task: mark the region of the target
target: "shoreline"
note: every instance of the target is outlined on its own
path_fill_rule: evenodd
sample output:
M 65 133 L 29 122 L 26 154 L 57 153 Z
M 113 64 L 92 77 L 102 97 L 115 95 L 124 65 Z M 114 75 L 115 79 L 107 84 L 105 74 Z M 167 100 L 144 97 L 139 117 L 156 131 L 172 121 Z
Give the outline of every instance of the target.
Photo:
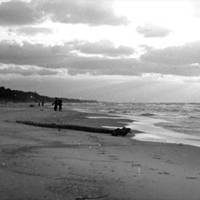
M 172 130 L 168 129 L 161 125 L 159 123 L 168 122 L 162 119 L 159 119 L 143 116 L 120 115 L 115 115 L 120 117 L 118 119 L 125 118 L 133 121 L 128 123 L 127 123 L 126 127 L 137 130 L 142 132 L 140 132 L 135 134 L 132 138 L 133 139 L 140 141 L 153 142 L 171 144 L 183 145 L 187 145 L 196 147 L 200 148 L 200 137 L 184 133 L 176 132 Z
M 177 144 L 188 145 L 198 147 L 200 147 L 200 137 L 184 133 L 176 132 L 172 130 L 166 128 L 159 123 L 167 122 L 166 120 L 153 118 L 150 116 L 143 115 L 137 116 L 132 116 L 129 114 L 125 114 L 107 113 L 105 112 L 99 113 L 87 110 L 75 108 L 69 110 L 76 113 L 82 113 L 81 118 L 85 114 L 85 118 L 93 120 L 98 122 L 89 124 L 91 127 L 106 128 L 121 128 L 124 126 L 130 128 L 134 130 L 134 136 L 129 136 L 133 139 L 140 141 L 154 142 L 172 144 Z M 21 103 L 17 104 L 13 103 L 12 105 L 14 109 L 18 110 L 25 105 L 28 107 L 28 103 Z M 74 122 L 76 123 L 71 125 L 82 125 L 84 124 L 76 121 Z M 45 107 L 51 112 L 51 106 L 50 104 Z M 58 123 L 64 124 L 64 122 L 56 119 Z M 66 108 L 62 113 L 69 112 Z M 56 113 L 52 112 L 52 113 L 55 118 Z M 37 105 L 34 108 L 39 109 Z M 54 122 L 53 120 L 49 122 Z
M 169 122 L 163 119 L 156 119 L 153 114 L 147 113 L 139 115 L 133 116 L 130 114 L 108 113 L 104 112 L 103 111 L 102 115 L 106 115 L 106 117 L 103 117 L 99 116 L 95 117 L 93 116 L 88 118 L 94 118 L 99 119 L 103 118 L 105 119 L 109 119 L 109 118 L 118 120 L 123 119 L 131 120 L 125 124 L 124 125 L 125 127 L 130 128 L 134 130 L 138 130 L 138 134 L 136 132 L 132 138 L 133 139 L 140 141 L 153 142 L 162 143 L 173 144 L 184 145 L 188 145 L 196 147 L 200 147 L 200 137 L 194 135 L 190 135 L 186 133 L 177 132 L 169 129 L 164 126 L 160 125 L 164 122 L 164 123 L 168 123 Z M 88 110 L 80 109 L 74 109 L 80 112 L 87 113 Z M 102 127 L 109 128 L 118 128 L 121 126 L 104 126 Z M 90 111 L 89 113 L 94 115 L 97 113 Z
M 43 111 L 37 108 L 19 107 L 18 109 L 6 108 L 1 108 L 0 123 L 0 192 L 1 200 L 53 200 L 57 199 L 62 200 L 94 199 L 111 200 L 128 200 L 132 199 L 139 200 L 199 200 L 200 193 L 199 189 L 200 177 L 200 148 L 192 146 L 162 143 L 137 141 L 126 137 L 114 137 L 109 135 L 69 130 L 60 130 L 56 129 L 35 127 L 13 123 L 17 119 L 32 119 L 40 121 L 58 121 L 62 122 L 67 120 L 75 123 L 95 124 L 99 126 L 105 122 L 103 119 L 85 119 L 87 115 L 71 111 L 60 113 L 55 113 L 47 109 Z M 121 124 L 115 120 L 110 119 L 106 122 L 110 125 L 117 125 Z M 131 121 L 122 120 L 123 124 Z

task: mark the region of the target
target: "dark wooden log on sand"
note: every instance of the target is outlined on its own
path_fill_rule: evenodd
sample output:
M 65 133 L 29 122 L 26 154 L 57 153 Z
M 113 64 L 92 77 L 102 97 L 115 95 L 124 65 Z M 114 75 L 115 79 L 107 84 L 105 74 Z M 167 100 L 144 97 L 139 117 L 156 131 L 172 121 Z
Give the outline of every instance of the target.
M 98 133 L 111 134 L 113 136 L 126 136 L 131 130 L 130 128 L 122 127 L 124 128 L 119 128 L 112 130 L 114 129 L 103 128 L 91 127 L 75 125 L 58 124 L 54 123 L 43 123 L 28 121 L 18 121 L 17 119 L 16 123 L 18 123 L 28 125 L 40 127 L 49 128 L 64 129 L 68 129 L 82 131 Z

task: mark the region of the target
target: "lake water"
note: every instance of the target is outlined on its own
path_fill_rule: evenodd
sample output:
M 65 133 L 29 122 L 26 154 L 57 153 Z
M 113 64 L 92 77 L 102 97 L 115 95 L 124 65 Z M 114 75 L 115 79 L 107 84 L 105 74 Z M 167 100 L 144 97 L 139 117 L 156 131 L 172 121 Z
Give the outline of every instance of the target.
M 83 103 L 79 104 L 75 104 L 67 105 L 76 110 L 90 112 L 92 118 L 92 113 L 98 113 L 107 114 L 113 116 L 116 118 L 127 118 L 135 121 L 133 123 L 127 124 L 127 128 L 128 127 L 142 131 L 144 133 L 137 134 L 134 138 L 138 140 L 150 141 L 159 142 L 178 143 L 187 144 L 195 146 L 200 146 L 200 104 L 184 103 Z

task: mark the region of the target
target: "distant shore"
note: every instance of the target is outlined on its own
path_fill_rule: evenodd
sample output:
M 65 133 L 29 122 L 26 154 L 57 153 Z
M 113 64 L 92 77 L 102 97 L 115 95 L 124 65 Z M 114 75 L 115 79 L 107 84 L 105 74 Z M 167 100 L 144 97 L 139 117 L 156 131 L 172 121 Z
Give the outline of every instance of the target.
M 199 200 L 200 193 L 199 189 L 200 179 L 200 148 L 184 145 L 147 142 L 133 140 L 128 137 L 114 137 L 109 135 L 79 131 L 34 127 L 15 123 L 16 120 L 30 120 L 49 123 L 54 122 L 93 126 L 99 127 L 106 126 L 111 126 L 120 127 L 132 121 L 127 119 L 103 118 L 102 114 L 83 113 L 66 109 L 62 112 L 54 112 L 48 104 L 45 108 L 36 107 L 29 107 L 29 104 L 11 104 L 8 106 L 0 105 L 0 177 L 0 194 L 1 200 L 39 200 L 44 199 L 53 200 L 57 199 L 62 200 L 81 200 L 85 199 L 120 200 L 128 200 L 132 199 L 137 200 Z

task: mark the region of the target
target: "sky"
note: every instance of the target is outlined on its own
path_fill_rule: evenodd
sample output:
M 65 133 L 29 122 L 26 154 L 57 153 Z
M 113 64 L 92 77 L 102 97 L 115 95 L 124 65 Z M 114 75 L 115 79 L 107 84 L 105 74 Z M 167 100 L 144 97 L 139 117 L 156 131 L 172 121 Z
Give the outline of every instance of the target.
M 29 91 L 36 91 L 42 94 L 51 96 L 121 102 L 200 102 L 200 2 L 196 0 L 0 0 L 0 85 L 14 89 Z

